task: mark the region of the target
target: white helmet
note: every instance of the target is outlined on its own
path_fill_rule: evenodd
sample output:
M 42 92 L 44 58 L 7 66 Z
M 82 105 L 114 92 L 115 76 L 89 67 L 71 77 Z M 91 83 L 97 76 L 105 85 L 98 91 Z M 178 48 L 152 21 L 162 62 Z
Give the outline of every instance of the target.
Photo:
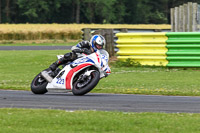
M 101 35 L 96 35 L 92 36 L 92 38 L 90 40 L 90 44 L 92 48 L 93 48 L 96 53 L 97 49 L 102 49 L 106 42 L 104 37 Z

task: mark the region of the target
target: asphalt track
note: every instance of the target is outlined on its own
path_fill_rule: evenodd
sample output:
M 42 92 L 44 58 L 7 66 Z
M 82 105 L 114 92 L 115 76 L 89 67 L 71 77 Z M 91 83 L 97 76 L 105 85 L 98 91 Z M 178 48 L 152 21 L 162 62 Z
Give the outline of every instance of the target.
M 49 92 L 43 95 L 36 95 L 29 91 L 14 91 L 0 90 L 0 108 L 29 108 L 50 109 L 73 110 L 94 110 L 113 111 L 136 112 L 156 112 L 175 113 L 179 112 L 196 113 L 200 113 L 200 97 L 176 96 L 166 96 L 144 95 L 134 95 L 112 94 L 102 94 L 90 93 L 86 95 L 82 96 L 75 96 L 71 93 L 51 93 Z

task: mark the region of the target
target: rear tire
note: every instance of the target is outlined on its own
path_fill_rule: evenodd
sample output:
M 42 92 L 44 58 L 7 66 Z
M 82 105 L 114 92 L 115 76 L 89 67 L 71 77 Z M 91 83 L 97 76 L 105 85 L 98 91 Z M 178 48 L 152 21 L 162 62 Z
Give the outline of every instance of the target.
M 76 81 L 73 83 L 73 87 L 72 92 L 74 95 L 80 96 L 85 94 L 91 91 L 98 83 L 100 79 L 100 73 L 97 71 L 92 71 L 94 72 L 91 72 L 90 76 L 91 74 L 92 78 L 91 81 L 85 86 L 82 88 L 78 88 L 77 83 L 78 85 L 78 81 Z
M 41 73 L 39 73 L 33 80 L 31 84 L 31 91 L 35 94 L 45 94 L 47 91 L 46 87 L 48 83 L 42 76 L 41 78 Z

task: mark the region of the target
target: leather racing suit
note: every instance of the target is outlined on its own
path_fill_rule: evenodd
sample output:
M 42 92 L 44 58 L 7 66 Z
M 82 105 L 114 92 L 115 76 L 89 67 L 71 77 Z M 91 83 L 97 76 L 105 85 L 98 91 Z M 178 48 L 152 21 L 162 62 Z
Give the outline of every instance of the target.
M 78 57 L 78 53 L 84 53 L 88 55 L 94 52 L 93 48 L 90 46 L 90 42 L 88 41 L 83 41 L 79 43 L 75 46 L 74 46 L 71 48 L 72 52 L 67 53 L 64 55 L 65 56 L 59 59 L 48 67 L 53 71 L 55 71 L 59 65 L 61 65 L 67 63 L 67 62 L 76 60 Z

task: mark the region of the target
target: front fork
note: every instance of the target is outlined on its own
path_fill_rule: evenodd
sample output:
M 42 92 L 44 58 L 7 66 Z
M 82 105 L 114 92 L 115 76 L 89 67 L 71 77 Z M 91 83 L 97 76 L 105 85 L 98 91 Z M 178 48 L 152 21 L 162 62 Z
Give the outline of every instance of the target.
M 58 67 L 55 71 L 49 70 L 47 69 L 41 72 L 41 76 L 49 83 L 51 83 L 54 77 L 58 76 L 57 75 L 60 71 L 60 70 Z

